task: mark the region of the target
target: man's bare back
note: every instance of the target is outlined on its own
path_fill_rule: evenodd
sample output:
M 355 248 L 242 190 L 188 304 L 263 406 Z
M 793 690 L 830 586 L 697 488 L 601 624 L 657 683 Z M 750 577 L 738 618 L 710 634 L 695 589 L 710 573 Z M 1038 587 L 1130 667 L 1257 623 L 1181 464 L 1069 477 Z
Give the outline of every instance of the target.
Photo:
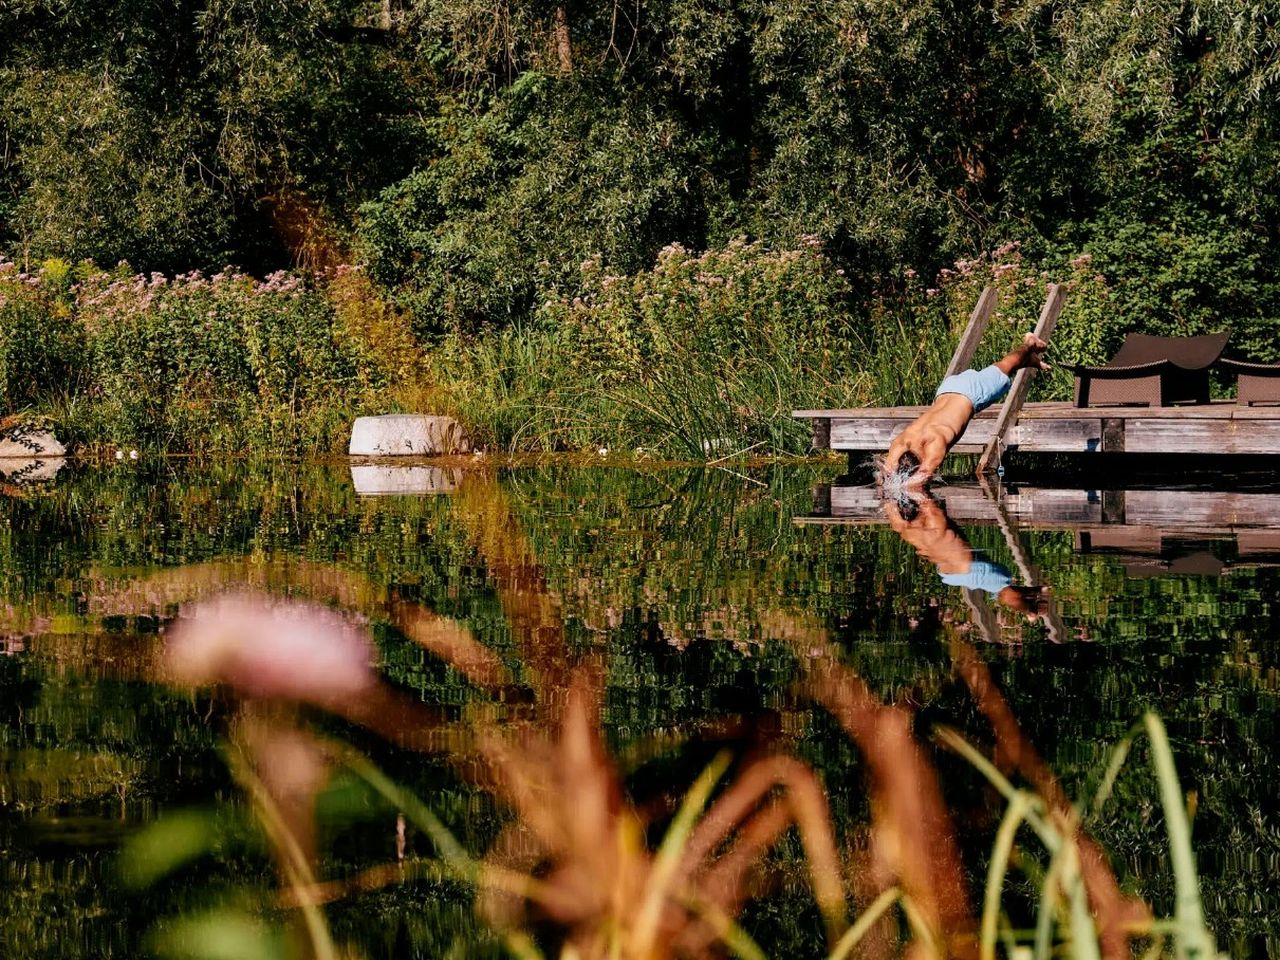
M 886 455 L 884 469 L 886 475 L 894 475 L 902 467 L 908 467 L 909 476 L 906 486 L 921 487 L 927 484 L 977 411 L 1007 390 L 1008 379 L 1016 371 L 1024 368 L 1045 369 L 1049 366 L 1042 358 L 1048 344 L 1029 332 L 1017 347 L 995 364 L 981 372 L 969 371 L 944 381 L 932 405 L 902 431 L 892 442 Z M 1003 374 L 1003 390 L 990 391 L 991 384 L 981 385 L 990 397 L 978 408 L 969 394 L 948 390 L 949 383 L 966 377 L 991 379 Z M 919 463 L 913 471 L 907 465 Z

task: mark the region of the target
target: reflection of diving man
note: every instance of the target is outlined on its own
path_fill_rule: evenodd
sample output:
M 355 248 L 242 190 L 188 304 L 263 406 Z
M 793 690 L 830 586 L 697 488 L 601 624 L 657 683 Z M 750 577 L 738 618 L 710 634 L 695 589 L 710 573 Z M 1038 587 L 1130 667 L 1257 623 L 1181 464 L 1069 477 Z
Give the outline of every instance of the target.
M 941 464 L 946 454 L 964 432 L 973 416 L 1003 396 L 1009 388 L 1011 375 L 1023 368 L 1047 369 L 1048 365 L 1042 358 L 1048 344 L 1031 333 L 1027 333 L 1020 344 L 999 361 L 979 371 L 967 370 L 945 379 L 937 390 L 933 404 L 893 439 L 884 461 L 885 478 L 895 475 L 909 487 L 923 487 Z
M 890 526 L 925 559 L 935 564 L 943 582 L 947 585 L 984 591 L 992 595 L 1008 609 L 1025 615 L 1033 622 L 1046 612 L 1047 588 L 1015 586 L 1009 571 L 1000 564 L 977 558 L 974 549 L 949 519 L 937 501 L 927 496 L 900 501 L 884 501 L 884 509 Z

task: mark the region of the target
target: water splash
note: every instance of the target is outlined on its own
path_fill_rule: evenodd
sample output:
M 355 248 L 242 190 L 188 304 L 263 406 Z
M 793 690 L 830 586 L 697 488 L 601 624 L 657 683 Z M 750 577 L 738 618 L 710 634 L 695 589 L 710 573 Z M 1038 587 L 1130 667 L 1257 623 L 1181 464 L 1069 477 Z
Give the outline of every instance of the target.
M 909 486 L 911 479 L 915 474 L 916 470 L 900 469 L 891 471 L 887 469 L 885 458 L 878 456 L 875 460 L 875 482 L 884 499 L 896 501 L 900 505 L 905 501 L 909 502 L 918 499 L 920 491 Z

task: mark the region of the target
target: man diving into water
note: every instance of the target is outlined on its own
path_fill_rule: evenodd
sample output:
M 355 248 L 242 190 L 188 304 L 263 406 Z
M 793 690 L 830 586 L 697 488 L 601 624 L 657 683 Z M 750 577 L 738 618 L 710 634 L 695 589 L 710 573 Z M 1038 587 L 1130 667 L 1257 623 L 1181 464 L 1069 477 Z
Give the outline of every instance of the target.
M 970 369 L 944 379 L 936 392 L 933 404 L 893 440 L 884 460 L 883 474 L 886 484 L 892 477 L 900 486 L 922 487 L 927 484 L 974 415 L 1005 395 L 1010 386 L 1012 374 L 1023 368 L 1048 369 L 1049 365 L 1042 358 L 1048 344 L 1031 333 L 1027 333 L 1020 344 L 999 361 L 979 371 Z

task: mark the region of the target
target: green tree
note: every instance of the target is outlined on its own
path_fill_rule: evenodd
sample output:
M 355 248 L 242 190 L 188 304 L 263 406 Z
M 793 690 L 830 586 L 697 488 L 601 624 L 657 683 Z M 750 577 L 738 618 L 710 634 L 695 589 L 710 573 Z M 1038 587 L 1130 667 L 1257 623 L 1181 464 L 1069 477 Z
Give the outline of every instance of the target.
M 267 265 L 285 256 L 271 234 L 271 198 L 288 189 L 313 194 L 340 218 L 373 190 L 406 173 L 418 148 L 419 124 L 403 122 L 431 91 L 430 73 L 419 71 L 415 59 L 398 56 L 393 31 L 370 22 L 370 5 L 356 0 L 159 2 L 139 0 L 101 4 L 76 1 L 18 0 L 0 6 L 0 32 L 8 40 L 0 68 L 0 124 L 6 137 L 2 175 L 6 194 L 3 239 L 35 257 L 51 254 L 128 260 L 150 269 L 236 262 Z

